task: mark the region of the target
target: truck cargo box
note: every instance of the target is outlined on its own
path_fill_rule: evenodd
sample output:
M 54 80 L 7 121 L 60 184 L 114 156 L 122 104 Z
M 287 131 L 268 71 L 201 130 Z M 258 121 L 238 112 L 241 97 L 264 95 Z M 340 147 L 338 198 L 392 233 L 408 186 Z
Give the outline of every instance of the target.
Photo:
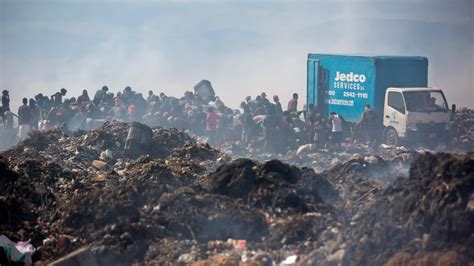
M 380 115 L 383 111 L 385 90 L 389 87 L 426 87 L 428 82 L 428 58 L 418 56 L 370 56 L 348 55 L 309 54 L 307 62 L 307 104 L 314 104 L 326 117 L 333 111 L 343 116 L 346 120 L 351 121 L 359 120 L 366 104 L 370 104 Z

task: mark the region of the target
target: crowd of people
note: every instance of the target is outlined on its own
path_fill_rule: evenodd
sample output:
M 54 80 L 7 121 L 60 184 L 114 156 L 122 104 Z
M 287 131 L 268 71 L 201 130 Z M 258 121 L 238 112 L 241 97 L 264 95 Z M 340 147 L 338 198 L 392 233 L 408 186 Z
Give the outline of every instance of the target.
M 326 119 L 312 103 L 299 109 L 298 94 L 294 93 L 284 109 L 277 94 L 270 100 L 264 92 L 254 98 L 247 96 L 240 104 L 239 109 L 232 109 L 225 105 L 220 98 L 212 93 L 211 97 L 205 98 L 188 90 L 179 98 L 166 95 L 162 92 L 157 96 L 151 89 L 146 97 L 128 87 L 114 94 L 104 85 L 92 98 L 87 90 L 83 90 L 81 96 L 66 98 L 67 90 L 63 88 L 52 96 L 47 96 L 40 93 L 30 99 L 24 98 L 16 114 L 10 110 L 10 92 L 4 89 L 2 97 L 0 128 L 3 139 L 10 143 L 15 143 L 26 138 L 28 133 L 34 130 L 46 130 L 59 127 L 65 131 L 90 130 L 100 126 L 107 121 L 131 122 L 136 121 L 152 126 L 172 127 L 185 130 L 190 134 L 208 141 L 209 144 L 215 147 L 230 143 L 259 150 L 265 153 L 284 153 L 301 145 L 311 143 L 320 148 L 339 148 L 346 137 L 354 133 L 342 117 L 334 112 Z M 374 148 L 376 147 L 377 118 L 374 111 L 367 105 L 360 121 L 355 128 L 365 129 L 362 139 L 371 143 Z M 14 123 L 15 116 L 19 121 Z

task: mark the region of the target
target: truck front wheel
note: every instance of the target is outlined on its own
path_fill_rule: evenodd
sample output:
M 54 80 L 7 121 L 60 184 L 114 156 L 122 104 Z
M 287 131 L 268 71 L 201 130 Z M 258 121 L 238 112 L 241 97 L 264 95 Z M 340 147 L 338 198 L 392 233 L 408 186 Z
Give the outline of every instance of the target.
M 395 129 L 391 128 L 390 128 L 386 131 L 385 138 L 385 142 L 387 145 L 394 146 L 398 146 L 399 142 L 399 138 L 397 133 Z

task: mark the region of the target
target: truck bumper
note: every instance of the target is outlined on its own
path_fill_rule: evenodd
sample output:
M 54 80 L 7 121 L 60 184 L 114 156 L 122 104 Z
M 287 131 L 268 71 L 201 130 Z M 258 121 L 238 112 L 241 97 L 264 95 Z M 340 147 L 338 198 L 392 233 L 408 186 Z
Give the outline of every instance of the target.
M 442 143 L 446 143 L 448 140 L 449 132 L 446 128 L 446 124 L 442 123 L 434 124 L 435 125 L 426 124 L 419 126 L 417 126 L 417 130 L 411 130 L 406 132 L 406 139 L 409 143 L 416 144 L 425 144 Z

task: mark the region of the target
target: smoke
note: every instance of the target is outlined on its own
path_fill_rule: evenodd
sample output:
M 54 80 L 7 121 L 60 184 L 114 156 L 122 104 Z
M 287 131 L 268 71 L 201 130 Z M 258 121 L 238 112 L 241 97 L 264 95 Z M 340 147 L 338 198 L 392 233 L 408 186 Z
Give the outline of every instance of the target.
M 92 93 L 106 83 L 114 92 L 129 86 L 142 93 L 152 90 L 178 96 L 202 79 L 209 79 L 225 103 L 235 108 L 246 95 L 254 96 L 264 91 L 269 95 L 278 94 L 285 103 L 293 92 L 306 95 L 306 57 L 308 53 L 350 53 L 380 55 L 425 55 L 430 59 L 429 85 L 443 88 L 449 102 L 473 108 L 473 24 L 472 1 L 421 1 L 327 1 L 286 3 L 282 2 L 229 2 L 223 3 L 201 2 L 143 2 L 117 1 L 79 3 L 75 1 L 38 3 L 1 1 L 0 86 L 11 91 L 13 111 L 17 108 L 23 97 L 31 97 L 40 92 L 50 95 L 63 87 L 67 88 L 69 97 L 80 95 L 82 89 L 87 89 Z

